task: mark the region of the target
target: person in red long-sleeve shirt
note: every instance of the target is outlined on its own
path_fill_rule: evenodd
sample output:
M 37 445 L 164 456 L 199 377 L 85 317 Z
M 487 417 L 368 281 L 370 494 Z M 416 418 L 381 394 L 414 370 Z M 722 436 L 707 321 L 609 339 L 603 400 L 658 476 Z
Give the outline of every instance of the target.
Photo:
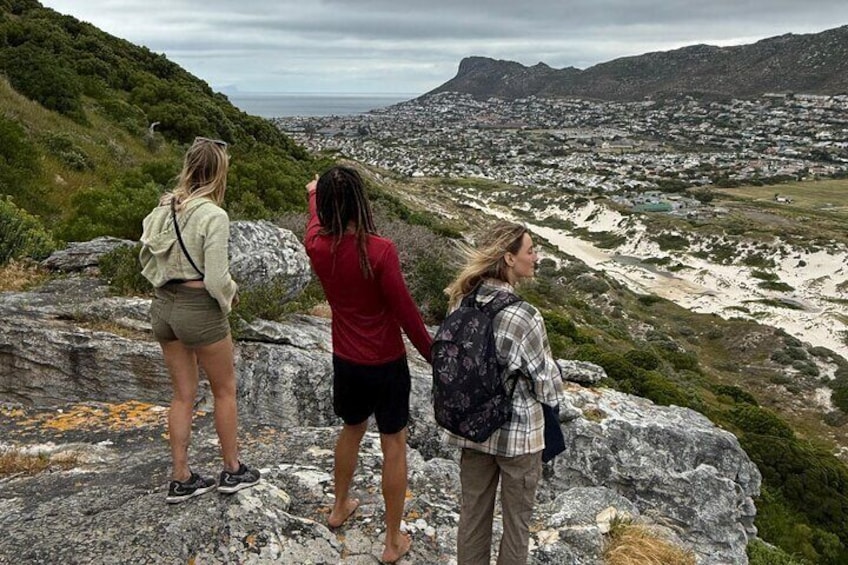
M 349 489 L 357 462 L 360 443 L 367 428 L 368 417 L 374 414 L 381 439 L 383 455 L 382 490 L 386 508 L 386 535 L 382 562 L 395 562 L 409 551 L 411 540 L 399 530 L 407 485 L 406 434 L 409 412 L 410 377 L 401 329 L 405 332 L 419 353 L 429 362 L 432 339 L 403 279 L 394 242 L 377 235 L 369 202 L 366 197 L 362 179 L 356 169 L 335 166 L 308 184 L 309 216 L 305 238 L 305 246 L 314 271 L 321 283 L 332 311 L 332 331 L 334 376 L 333 393 L 334 411 L 344 422 L 335 447 L 335 503 L 327 523 L 333 528 L 341 526 L 358 507 L 359 501 L 349 497 Z

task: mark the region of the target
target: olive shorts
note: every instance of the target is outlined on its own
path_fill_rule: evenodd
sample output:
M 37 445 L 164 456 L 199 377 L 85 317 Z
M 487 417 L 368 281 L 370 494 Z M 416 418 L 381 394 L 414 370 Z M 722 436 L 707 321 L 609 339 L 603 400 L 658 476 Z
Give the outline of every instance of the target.
M 227 337 L 230 332 L 228 319 L 222 312 L 218 303 L 204 288 L 194 288 L 179 284 L 169 283 L 155 290 L 155 295 L 151 304 L 150 315 L 153 334 L 158 341 L 163 342 L 178 340 L 188 347 L 196 347 L 213 344 Z

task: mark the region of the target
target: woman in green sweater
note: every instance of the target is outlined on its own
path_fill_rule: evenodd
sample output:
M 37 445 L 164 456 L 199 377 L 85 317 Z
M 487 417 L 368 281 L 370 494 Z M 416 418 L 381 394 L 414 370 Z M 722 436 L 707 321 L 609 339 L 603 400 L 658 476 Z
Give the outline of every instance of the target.
M 194 404 L 199 380 L 198 365 L 204 369 L 214 397 L 214 416 L 224 464 L 217 487 L 219 492 L 229 494 L 259 482 L 259 472 L 241 463 L 238 457 L 236 387 L 233 347 L 227 315 L 238 301 L 236 284 L 230 277 L 228 259 L 229 221 L 227 214 L 220 206 L 224 200 L 229 159 L 226 142 L 198 137 L 188 150 L 175 189 L 163 196 L 158 206 L 144 219 L 140 259 L 143 274 L 156 289 L 151 306 L 151 322 L 154 335 L 160 343 L 172 383 L 173 395 L 169 413 L 169 438 L 173 463 L 172 476 L 166 502 L 178 503 L 214 489 L 216 482 L 191 471 L 187 460 Z

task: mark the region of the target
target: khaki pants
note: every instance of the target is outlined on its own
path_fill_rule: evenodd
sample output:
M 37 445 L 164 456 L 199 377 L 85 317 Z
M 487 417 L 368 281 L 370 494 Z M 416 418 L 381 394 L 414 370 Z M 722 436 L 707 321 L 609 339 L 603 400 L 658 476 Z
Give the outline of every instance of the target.
M 542 472 L 541 452 L 514 457 L 499 457 L 468 449 L 463 449 L 460 461 L 462 498 L 457 544 L 458 565 L 490 565 L 492 537 L 492 526 L 497 487 L 500 478 L 503 525 L 503 533 L 497 559 L 497 565 L 525 565 L 527 561 L 530 523 L 535 501 L 535 494 Z

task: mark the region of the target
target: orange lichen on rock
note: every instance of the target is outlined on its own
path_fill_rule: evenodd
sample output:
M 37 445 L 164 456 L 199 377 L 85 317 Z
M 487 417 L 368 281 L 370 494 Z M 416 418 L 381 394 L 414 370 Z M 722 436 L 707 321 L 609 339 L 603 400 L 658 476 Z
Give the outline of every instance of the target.
M 120 404 L 77 404 L 58 413 L 42 414 L 35 417 L 31 422 L 56 431 L 65 431 L 91 429 L 128 430 L 163 423 L 167 416 L 167 409 L 160 406 L 134 401 L 128 401 Z

